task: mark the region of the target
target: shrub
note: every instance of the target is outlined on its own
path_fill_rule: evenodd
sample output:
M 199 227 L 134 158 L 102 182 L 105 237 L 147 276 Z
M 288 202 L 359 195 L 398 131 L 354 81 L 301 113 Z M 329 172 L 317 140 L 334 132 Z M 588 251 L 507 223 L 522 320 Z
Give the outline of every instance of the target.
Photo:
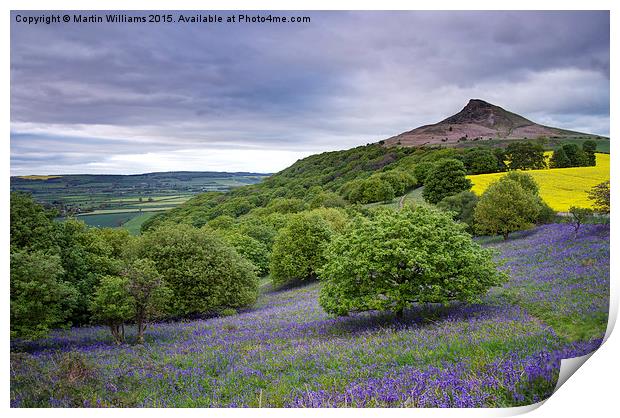
M 471 189 L 471 181 L 466 178 L 466 171 L 462 162 L 454 159 L 445 159 L 438 162 L 429 173 L 425 181 L 424 189 L 422 193 L 424 199 L 428 202 L 433 204 L 437 203 L 446 197 Z
M 235 308 L 248 306 L 257 299 L 258 281 L 252 265 L 219 237 L 216 232 L 205 229 L 197 229 L 190 226 L 166 224 L 143 235 L 138 243 L 137 258 L 150 258 L 174 294 L 171 305 L 174 314 L 183 316 L 187 315 L 211 313 L 227 307 Z
M 557 212 L 553 209 L 538 195 L 538 203 L 540 208 L 538 216 L 536 218 L 536 224 L 547 224 L 552 222 L 556 219 Z
M 372 176 L 364 181 L 363 184 L 362 198 L 359 203 L 385 202 L 389 202 L 395 198 L 395 191 L 389 182 L 377 176 Z
M 364 204 L 383 201 L 388 202 L 394 199 L 395 195 L 395 191 L 388 180 L 383 178 L 379 175 L 375 175 L 363 180 L 359 179 L 345 184 L 341 190 L 342 196 L 352 203 L 359 203 Z
M 328 313 L 342 315 L 355 311 L 378 310 L 391 310 L 399 315 L 413 302 L 433 302 L 446 303 L 451 300 L 460 300 L 466 302 L 477 302 L 490 287 L 500 284 L 505 277 L 497 271 L 490 252 L 472 241 L 471 236 L 464 231 L 465 226 L 454 222 L 449 214 L 423 207 L 404 207 L 401 211 L 379 210 L 372 219 L 358 217 L 348 231 L 342 235 L 336 236 L 326 251 L 326 263 L 319 272 L 323 285 L 318 302 Z
M 233 316 L 237 314 L 237 310 L 236 310 L 232 308 L 225 308 L 220 312 L 220 316 Z
M 324 264 L 323 247 L 331 239 L 332 231 L 328 222 L 318 213 L 305 212 L 292 217 L 286 227 L 279 231 L 271 253 L 270 270 L 273 285 L 279 287 L 297 281 L 302 281 L 316 277 L 316 271 Z

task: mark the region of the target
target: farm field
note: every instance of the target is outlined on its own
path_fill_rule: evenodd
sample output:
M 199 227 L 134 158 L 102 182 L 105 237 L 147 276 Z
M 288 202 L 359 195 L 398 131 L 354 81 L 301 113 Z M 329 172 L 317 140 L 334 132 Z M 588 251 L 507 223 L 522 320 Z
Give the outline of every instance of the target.
M 572 206 L 585 207 L 592 207 L 592 202 L 587 199 L 587 192 L 594 186 L 610 178 L 610 158 L 609 154 L 596 153 L 596 167 L 579 167 L 536 170 L 528 170 L 539 186 L 541 198 L 556 211 L 565 212 Z M 491 183 L 502 177 L 506 173 L 494 173 L 466 176 L 473 182 L 472 191 L 478 195 L 482 194 Z
M 514 234 L 507 242 L 483 238 L 487 247 L 495 248 L 511 279 L 502 288 L 494 288 L 479 305 L 418 306 L 405 312 L 404 318 L 398 322 L 392 314 L 373 312 L 336 318 L 326 315 L 316 301 L 321 283 L 276 292 L 263 282 L 262 294 L 254 308 L 236 315 L 211 319 L 156 324 L 146 332 L 146 346 L 114 345 L 106 327 L 89 327 L 53 332 L 48 338 L 26 344 L 12 341 L 10 402 L 12 407 L 63 406 L 233 407 L 237 406 L 348 407 L 394 406 L 415 407 L 498 407 L 530 404 L 550 396 L 557 380 L 560 359 L 587 354 L 599 346 L 607 324 L 609 285 L 609 225 L 584 225 L 576 236 L 570 225 L 553 224 Z
M 138 235 L 140 232 L 141 225 L 146 221 L 158 213 L 159 212 L 144 212 L 138 215 L 131 218 L 127 221 L 122 224 L 123 228 L 128 230 L 132 235 Z
M 166 211 L 182 204 L 198 193 L 209 191 L 227 191 L 234 187 L 256 183 L 262 180 L 266 175 L 251 173 L 185 172 L 170 172 L 168 173 L 151 173 L 139 175 L 81 175 L 27 176 L 11 177 L 11 190 L 31 193 L 38 202 L 53 206 L 58 209 L 62 216 L 76 216 L 90 226 L 101 227 L 123 227 L 126 222 L 133 221 L 128 228 L 136 234 L 140 228 L 140 222 L 143 222 L 151 216 L 141 216 L 141 213 Z

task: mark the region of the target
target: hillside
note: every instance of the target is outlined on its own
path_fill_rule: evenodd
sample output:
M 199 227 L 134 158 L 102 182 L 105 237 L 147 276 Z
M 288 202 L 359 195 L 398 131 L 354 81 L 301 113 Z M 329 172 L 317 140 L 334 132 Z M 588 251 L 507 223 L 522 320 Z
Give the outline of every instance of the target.
M 399 322 L 388 313 L 372 312 L 337 318 L 328 316 L 317 303 L 320 283 L 282 291 L 271 291 L 267 284 L 254 308 L 233 316 L 191 321 L 158 323 L 146 331 L 147 346 L 138 349 L 130 345 L 115 346 L 105 327 L 86 327 L 55 331 L 50 337 L 26 345 L 28 352 L 11 356 L 11 406 L 210 407 L 262 406 L 351 407 L 402 406 L 413 407 L 496 407 L 524 405 L 548 397 L 555 386 L 560 359 L 589 353 L 600 345 L 607 321 L 609 282 L 609 230 L 607 225 L 586 225 L 577 238 L 569 225 L 546 225 L 505 243 L 492 244 L 513 280 L 485 297 L 484 304 L 412 307 Z M 77 358 L 81 368 L 93 376 L 64 382 L 62 365 Z M 128 327 L 131 339 L 135 331 Z M 65 397 L 51 395 L 66 392 Z
M 500 107 L 479 99 L 471 99 L 461 111 L 435 124 L 425 125 L 384 140 L 386 145 L 418 146 L 435 144 L 454 145 L 469 141 L 516 140 L 533 139 L 544 137 L 555 139 L 600 139 L 597 135 L 588 134 L 540 125 L 525 118 Z

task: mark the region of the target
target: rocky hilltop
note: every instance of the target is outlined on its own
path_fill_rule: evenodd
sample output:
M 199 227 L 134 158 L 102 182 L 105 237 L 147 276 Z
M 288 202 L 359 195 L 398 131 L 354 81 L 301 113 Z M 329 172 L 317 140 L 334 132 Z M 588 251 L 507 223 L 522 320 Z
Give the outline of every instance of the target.
M 531 121 L 526 118 L 480 99 L 471 99 L 461 111 L 435 124 L 422 126 L 407 132 L 405 132 L 385 140 L 386 145 L 416 146 L 434 144 L 449 144 L 453 145 L 470 141 L 480 141 L 496 139 L 507 140 L 520 140 L 537 138 L 542 136 L 552 138 L 597 137 L 592 135 L 541 125 Z

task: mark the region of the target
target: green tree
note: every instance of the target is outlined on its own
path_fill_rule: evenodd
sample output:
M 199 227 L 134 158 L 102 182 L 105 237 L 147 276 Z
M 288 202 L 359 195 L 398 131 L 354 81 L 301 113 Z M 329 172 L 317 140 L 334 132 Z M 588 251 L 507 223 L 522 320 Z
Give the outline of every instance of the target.
M 63 269 L 58 255 L 51 255 L 39 250 L 31 252 L 23 250 L 16 250 L 10 254 L 10 333 L 12 338 L 35 339 L 45 336 L 51 328 L 61 326 L 70 325 L 67 321 L 76 302 L 76 291 L 67 283 L 62 281 Z
M 511 180 L 517 182 L 525 190 L 535 195 L 539 195 L 539 186 L 531 175 L 524 172 L 514 171 L 510 171 L 500 179 L 503 181 Z
M 316 271 L 324 264 L 323 247 L 332 238 L 332 231 L 328 222 L 319 213 L 305 212 L 291 218 L 286 227 L 279 231 L 274 244 L 271 255 L 270 270 L 273 284 L 279 287 L 293 282 L 311 279 L 316 277 Z
M 258 280 L 252 264 L 240 255 L 213 231 L 206 229 L 199 229 L 183 224 L 165 224 L 142 235 L 136 244 L 135 258 L 147 258 L 154 261 L 157 269 L 173 292 L 174 296 L 171 302 L 171 312 L 182 316 L 215 312 L 225 308 L 237 308 L 249 306 L 256 301 L 258 289 Z
M 596 152 L 597 144 L 596 142 L 591 140 L 586 140 L 588 141 L 584 141 L 582 145 L 582 149 L 586 155 L 587 161 L 587 165 L 590 166 L 595 166 L 596 164 L 596 158 L 595 154 Z
M 309 207 L 312 209 L 323 207 L 329 208 L 336 207 L 342 207 L 346 206 L 346 203 L 342 197 L 338 194 L 334 192 L 328 191 L 322 191 L 312 197 L 309 201 Z
M 78 292 L 78 299 L 76 308 L 72 311 L 71 321 L 75 324 L 81 325 L 89 323 L 91 314 L 88 308 L 90 299 L 101 277 L 108 275 L 118 275 L 123 267 L 122 253 L 130 238 L 128 233 L 122 230 L 112 231 L 108 229 L 88 228 L 84 222 L 73 219 L 69 219 L 57 224 L 57 241 L 59 245 L 62 265 L 65 272 L 63 279 L 72 285 Z
M 385 202 L 389 202 L 395 198 L 395 194 L 394 190 L 388 181 L 386 181 L 376 176 L 372 176 L 363 182 L 363 186 L 362 199 L 359 203 Z
M 378 174 L 378 177 L 383 181 L 385 181 L 390 184 L 396 196 L 401 196 L 408 190 L 416 185 L 417 181 L 414 176 L 405 172 L 397 170 L 390 171 Z
M 132 318 L 134 309 L 132 301 L 128 293 L 128 278 L 117 276 L 103 276 L 96 287 L 89 307 L 92 313 L 93 320 L 108 326 L 117 345 L 125 342 L 125 336 L 124 323 Z
M 464 191 L 455 195 L 444 198 L 437 205 L 437 207 L 445 211 L 449 211 L 454 214 L 453 218 L 468 225 L 468 232 L 474 232 L 474 211 L 479 199 L 472 191 Z
M 474 148 L 465 152 L 463 159 L 464 164 L 468 173 L 473 174 L 495 173 L 499 170 L 497 158 L 496 157 L 492 150 L 484 148 Z
M 261 242 L 270 250 L 277 234 L 278 230 L 284 227 L 286 223 L 286 218 L 291 215 L 277 213 L 273 213 L 265 216 L 258 216 L 248 215 L 241 217 L 235 226 L 235 230 L 240 233 L 251 237 Z
M 466 178 L 466 171 L 464 165 L 461 161 L 453 159 L 446 159 L 439 161 L 429 173 L 425 181 L 424 189 L 422 193 L 424 199 L 430 203 L 435 204 L 447 197 L 470 189 L 472 184 L 470 180 Z
M 416 178 L 418 183 L 422 185 L 425 184 L 426 179 L 428 175 L 435 165 L 433 162 L 425 161 L 427 162 L 421 162 L 415 165 L 413 170 L 415 178 Z
M 151 260 L 147 259 L 139 259 L 130 263 L 121 275 L 126 279 L 126 290 L 127 294 L 124 298 L 129 298 L 132 308 L 131 315 L 137 326 L 137 344 L 144 344 L 144 332 L 149 322 L 155 319 L 162 317 L 167 311 L 168 304 L 172 296 L 172 292 L 166 285 L 162 277 L 155 267 L 155 263 Z
M 562 146 L 554 151 L 550 160 L 550 168 L 565 168 L 571 166 L 571 162 Z
M 543 146 L 541 144 L 529 142 L 516 142 L 510 144 L 506 149 L 506 157 L 509 162 L 507 167 L 511 170 L 545 169 L 546 165 Z
M 233 230 L 231 231 L 219 231 L 221 236 L 227 244 L 231 246 L 242 256 L 252 263 L 255 268 L 256 273 L 260 276 L 263 276 L 267 274 L 269 269 L 269 258 L 270 254 L 269 249 L 264 243 L 256 239 Z
M 474 213 L 474 219 L 476 231 L 482 234 L 501 234 L 506 240 L 510 232 L 529 228 L 533 226 L 541 209 L 538 198 L 535 194 L 523 188 L 520 183 L 514 180 L 501 178 L 502 179 L 490 185 L 480 198 Z
M 359 217 L 344 234 L 336 236 L 326 250 L 326 262 L 319 273 L 323 285 L 320 292 L 319 303 L 329 314 L 344 315 L 355 311 L 378 310 L 391 310 L 400 316 L 405 308 L 416 302 L 434 302 L 445 303 L 451 300 L 478 302 L 481 296 L 492 286 L 500 284 L 505 276 L 497 270 L 490 251 L 482 248 L 464 231 L 465 225 L 454 222 L 449 214 L 419 206 L 414 208 L 405 206 L 400 212 L 388 209 L 379 211 L 370 219 Z
M 493 151 L 494 156 L 496 157 L 497 165 L 497 171 L 500 172 L 504 172 L 508 170 L 508 167 L 506 163 L 508 157 L 504 148 L 495 148 Z
M 21 249 L 40 250 L 54 253 L 58 252 L 55 233 L 55 227 L 53 219 L 57 214 L 55 211 L 45 209 L 43 206 L 35 202 L 30 194 L 18 192 L 11 192 L 10 197 L 10 243 L 11 249 Z
M 563 149 L 567 157 L 570 161 L 570 166 L 573 167 L 588 166 L 588 157 L 584 151 L 577 146 L 579 145 L 570 143 L 562 145 L 562 149 Z
M 594 210 L 599 212 L 606 213 L 610 213 L 610 181 L 608 180 L 593 187 L 588 193 L 588 199 L 593 201 Z

